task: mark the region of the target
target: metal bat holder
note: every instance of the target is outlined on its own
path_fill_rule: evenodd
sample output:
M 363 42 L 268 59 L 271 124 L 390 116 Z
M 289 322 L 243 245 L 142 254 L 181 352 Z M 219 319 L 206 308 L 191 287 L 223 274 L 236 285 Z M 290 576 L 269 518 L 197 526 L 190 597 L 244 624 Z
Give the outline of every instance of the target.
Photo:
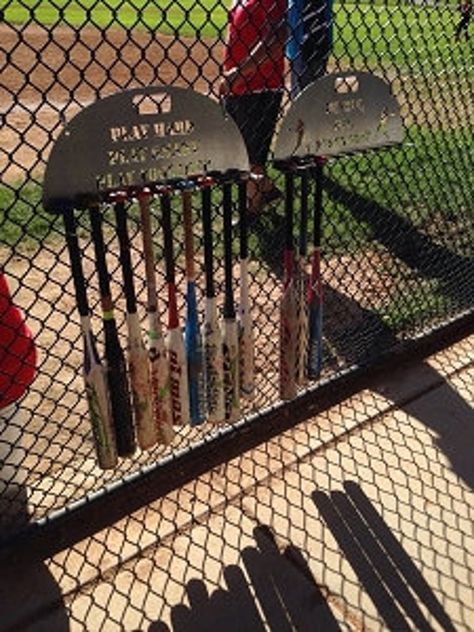
M 46 169 L 43 192 L 43 204 L 47 210 L 56 213 L 72 206 L 83 209 L 92 201 L 103 201 L 114 190 L 133 190 L 146 184 L 167 182 L 173 179 L 211 173 L 224 173 L 229 170 L 247 171 L 249 166 L 246 150 L 238 129 L 232 119 L 226 116 L 218 103 L 207 97 L 188 89 L 162 86 L 135 89 L 116 94 L 100 100 L 81 111 L 65 127 L 53 147 Z
M 229 179 L 235 183 L 248 178 L 249 162 L 244 142 L 234 121 L 226 115 L 219 103 L 193 90 L 167 86 L 156 86 L 129 90 L 102 99 L 83 109 L 65 126 L 53 147 L 46 168 L 43 189 L 43 205 L 50 213 L 63 214 L 66 225 L 66 236 L 76 264 L 74 276 L 78 306 L 82 305 L 81 319 L 89 316 L 84 280 L 81 276 L 77 240 L 75 233 L 73 214 L 74 210 L 100 211 L 100 204 L 135 199 L 144 191 L 160 196 L 164 192 L 182 191 L 184 181 L 196 188 Z M 97 398 L 88 393 L 90 413 L 99 465 L 104 468 L 116 466 L 110 453 L 102 457 L 99 448 L 103 429 L 99 427 Z M 135 447 L 129 437 L 128 444 L 119 455 L 130 455 Z M 71 245 L 70 231 L 74 233 Z
M 319 203 L 322 211 L 322 170 L 327 158 L 360 153 L 370 150 L 398 145 L 402 142 L 404 133 L 398 104 L 386 82 L 370 73 L 348 72 L 328 75 L 307 86 L 292 103 L 283 120 L 276 139 L 274 154 L 274 164 L 278 169 L 292 177 L 308 169 L 315 179 L 320 198 Z M 317 317 L 319 324 L 309 325 L 310 337 L 308 341 L 308 378 L 313 379 L 318 377 L 321 370 L 322 344 L 322 285 L 320 277 L 317 281 L 318 288 L 310 287 L 308 295 L 319 292 L 319 313 Z M 286 380 L 288 371 L 297 370 L 287 366 L 288 358 L 283 358 Z M 317 256 L 319 260 L 319 243 Z

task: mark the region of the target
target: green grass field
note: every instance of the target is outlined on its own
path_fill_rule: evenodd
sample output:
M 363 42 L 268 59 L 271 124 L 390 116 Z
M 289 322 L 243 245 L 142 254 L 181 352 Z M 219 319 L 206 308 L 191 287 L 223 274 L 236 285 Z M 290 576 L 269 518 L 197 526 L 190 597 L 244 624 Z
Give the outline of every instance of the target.
M 399 216 L 408 220 L 417 228 L 421 228 L 428 222 L 432 213 L 449 211 L 455 215 L 464 210 L 469 190 L 474 186 L 473 175 L 469 170 L 468 157 L 474 150 L 474 140 L 468 138 L 462 130 L 446 132 L 431 132 L 415 128 L 409 130 L 405 142 L 401 147 L 357 156 L 342 157 L 331 162 L 328 173 L 333 180 L 350 192 L 368 197 L 375 203 L 389 208 Z M 54 240 L 61 236 L 62 226 L 41 208 L 42 189 L 39 184 L 24 182 L 0 188 L 0 223 L 3 244 L 28 249 L 43 239 Z M 332 220 L 327 225 L 326 246 L 331 254 L 353 252 L 373 238 L 370 226 L 353 217 L 350 209 L 351 201 L 349 196 L 346 205 L 326 199 L 326 214 Z M 254 240 L 254 250 L 258 253 L 258 241 Z M 277 172 L 273 171 L 272 177 L 281 179 Z M 466 179 L 459 176 L 459 171 L 466 173 Z M 427 180 L 427 173 L 431 173 L 436 176 Z M 446 155 L 455 159 L 447 163 Z
M 394 4 L 358 3 L 341 1 L 335 3 L 334 57 L 343 62 L 364 62 L 385 67 L 390 66 L 414 68 L 428 66 L 431 70 L 455 68 L 467 60 L 469 53 L 468 45 L 456 45 L 453 38 L 453 32 L 458 16 L 456 6 L 431 7 L 400 3 Z M 229 0 L 162 0 L 158 3 L 151 3 L 147 0 L 106 0 L 83 0 L 79 2 L 68 0 L 12 0 L 1 0 L 0 7 L 3 11 L 5 22 L 15 24 L 38 23 L 47 26 L 65 24 L 78 28 L 91 25 L 104 29 L 119 27 L 130 29 L 135 28 L 186 36 L 219 37 L 223 35 L 226 25 Z

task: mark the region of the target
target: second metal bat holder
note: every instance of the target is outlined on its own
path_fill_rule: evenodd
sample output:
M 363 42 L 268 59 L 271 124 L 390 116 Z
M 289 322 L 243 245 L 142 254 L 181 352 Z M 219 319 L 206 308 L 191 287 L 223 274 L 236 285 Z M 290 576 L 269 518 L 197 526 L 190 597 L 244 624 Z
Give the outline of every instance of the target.
M 308 170 L 314 177 L 316 187 L 317 221 L 320 225 L 322 210 L 322 169 L 326 159 L 400 144 L 403 139 L 403 127 L 398 104 L 387 83 L 372 74 L 351 72 L 325 76 L 309 85 L 292 103 L 282 122 L 276 141 L 274 154 L 275 166 L 287 175 L 286 180 L 292 182 L 293 176 L 302 170 Z M 320 247 L 320 230 L 315 232 L 315 259 L 313 265 L 312 285 L 309 289 L 308 296 L 316 296 L 319 306 L 313 313 L 309 304 L 310 318 L 308 348 L 308 379 L 314 379 L 320 374 L 322 359 L 322 283 L 319 273 L 314 273 L 315 267 L 319 267 Z M 298 359 L 295 353 L 287 353 L 281 348 L 281 376 L 280 393 L 291 393 L 290 398 L 295 397 L 297 382 L 296 376 Z M 292 213 L 290 208 L 286 214 L 292 234 Z M 286 249 L 292 251 L 293 234 L 288 237 L 292 244 L 286 244 Z

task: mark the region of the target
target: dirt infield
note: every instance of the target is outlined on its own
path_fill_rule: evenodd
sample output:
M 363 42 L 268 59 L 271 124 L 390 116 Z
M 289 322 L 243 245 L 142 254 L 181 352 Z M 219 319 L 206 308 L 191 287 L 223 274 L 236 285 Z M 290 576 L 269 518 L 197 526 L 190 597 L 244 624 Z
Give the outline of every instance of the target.
M 186 38 L 136 29 L 130 30 L 113 28 L 101 30 L 95 27 L 84 27 L 78 30 L 65 26 L 47 28 L 37 25 L 21 27 L 2 24 L 0 28 L 0 66 L 3 70 L 0 83 L 2 125 L 0 129 L 0 172 L 5 182 L 40 177 L 46 163 L 52 143 L 57 137 L 65 121 L 69 121 L 78 111 L 98 98 L 129 88 L 157 84 L 190 87 L 205 94 L 216 94 L 222 56 L 222 41 L 218 39 Z M 451 129 L 459 125 L 458 120 L 470 120 L 473 105 L 466 99 L 469 79 L 448 72 L 443 78 L 441 89 L 437 75 L 414 72 L 407 74 L 394 67 L 386 75 L 400 104 L 405 125 Z M 332 59 L 329 70 L 344 69 L 344 63 Z M 452 111 L 462 112 L 463 116 L 453 122 Z M 428 106 L 424 97 L 430 95 Z
M 82 28 L 79 32 L 63 25 L 50 30 L 37 25 L 23 28 L 0 24 L 0 62 L 8 71 L 2 73 L 0 89 L 2 95 L 0 108 L 3 122 L 0 132 L 0 170 L 3 179 L 9 181 L 27 176 L 29 172 L 42 172 L 52 143 L 60 132 L 63 122 L 69 120 L 83 107 L 96 99 L 123 89 L 154 84 L 170 84 L 192 88 L 205 93 L 213 92 L 219 72 L 222 50 L 220 41 L 172 37 L 140 30 L 109 29 L 105 31 L 92 27 Z

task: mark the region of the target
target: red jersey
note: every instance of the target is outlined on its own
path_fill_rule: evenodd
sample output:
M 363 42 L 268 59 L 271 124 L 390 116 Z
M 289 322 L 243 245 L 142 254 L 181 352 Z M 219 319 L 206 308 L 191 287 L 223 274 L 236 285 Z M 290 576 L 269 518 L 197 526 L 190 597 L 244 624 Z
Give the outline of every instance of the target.
M 31 332 L 26 325 L 22 314 L 18 308 L 13 305 L 6 280 L 0 271 L 0 410 L 20 398 L 34 378 L 36 363 L 36 351 Z
M 251 51 L 261 40 L 268 40 L 269 36 L 276 32 L 285 18 L 287 0 L 235 0 L 229 15 L 228 40 L 224 60 L 224 70 L 230 70 L 249 57 Z M 236 90 L 232 90 L 232 94 L 240 94 L 257 92 L 265 90 L 277 90 L 282 88 L 284 84 L 284 44 L 282 43 L 280 52 L 272 58 L 268 58 L 260 64 L 256 72 L 245 81 L 245 85 L 240 85 Z

